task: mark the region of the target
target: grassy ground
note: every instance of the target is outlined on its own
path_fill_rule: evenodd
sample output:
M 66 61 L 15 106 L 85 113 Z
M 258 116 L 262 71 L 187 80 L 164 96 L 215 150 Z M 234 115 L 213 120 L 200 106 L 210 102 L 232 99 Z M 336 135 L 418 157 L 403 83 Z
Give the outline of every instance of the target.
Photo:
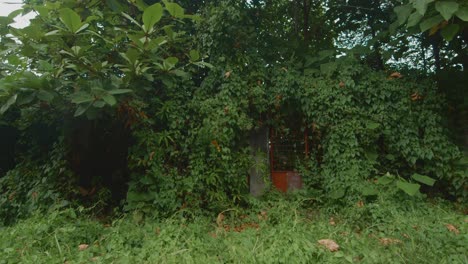
M 410 202 L 399 204 L 382 201 L 368 204 L 364 203 L 338 212 L 308 205 L 308 201 L 302 200 L 257 201 L 250 209 L 231 209 L 211 216 L 183 217 L 181 212 L 166 220 L 141 220 L 138 215 L 128 215 L 107 224 L 91 219 L 77 210 L 70 209 L 51 212 L 45 215 L 37 215 L 8 228 L 0 228 L 0 263 L 438 263 L 468 263 L 468 253 L 467 217 L 445 204 L 436 203 Z M 319 239 L 333 239 L 341 248 L 333 253 L 318 243 Z

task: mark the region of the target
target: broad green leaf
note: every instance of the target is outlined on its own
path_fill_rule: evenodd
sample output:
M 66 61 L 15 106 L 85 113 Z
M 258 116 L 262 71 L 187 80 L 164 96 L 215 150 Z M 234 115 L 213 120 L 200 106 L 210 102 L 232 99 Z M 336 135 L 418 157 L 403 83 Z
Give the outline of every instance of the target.
M 164 67 L 167 71 L 168 70 L 172 68 L 178 63 L 178 59 L 175 57 L 169 57 L 165 59 L 163 65 L 164 63 Z
M 395 34 L 396 30 L 398 29 L 399 25 L 398 21 L 394 21 L 396 22 L 391 23 L 389 27 L 389 30 L 390 34 Z
M 444 38 L 445 40 L 450 41 L 456 36 L 459 31 L 460 26 L 457 24 L 451 24 L 445 27 L 441 30 L 441 34 Z
M 163 12 L 163 8 L 161 4 L 160 3 L 156 3 L 146 8 L 143 14 L 143 26 L 145 31 L 148 32 L 152 29 L 157 22 L 159 22 L 162 16 Z
M 60 19 L 70 31 L 74 33 L 76 32 L 81 28 L 82 24 L 80 16 L 74 11 L 69 8 L 64 8 L 59 11 L 59 13 Z
M 337 64 L 334 62 L 331 62 L 323 64 L 320 65 L 320 69 L 321 73 L 327 75 L 331 75 L 337 68 Z
M 200 56 L 199 52 L 196 50 L 191 50 L 189 54 L 190 58 L 190 60 L 194 62 L 199 60 Z
M 172 3 L 167 1 L 164 1 L 165 6 L 167 10 L 170 14 L 172 16 L 178 18 L 183 18 L 184 16 L 184 10 L 181 6 L 176 3 Z
M 74 117 L 78 117 L 79 116 L 86 112 L 86 110 L 90 107 L 90 103 L 89 105 L 79 105 L 76 110 L 74 114 Z
M 378 156 L 377 152 L 373 151 L 366 151 L 365 154 L 366 158 L 370 161 L 375 162 L 377 160 Z
M 416 195 L 419 192 L 420 186 L 421 185 L 417 184 L 410 183 L 403 181 L 399 180 L 396 182 L 396 186 L 400 189 L 402 190 L 409 195 L 412 196 Z
M 77 92 L 71 95 L 71 101 L 72 103 L 79 104 L 94 101 L 95 98 L 90 94 L 85 92 Z
M 421 32 L 424 32 L 429 29 L 437 25 L 443 21 L 444 21 L 444 19 L 441 15 L 438 15 L 434 16 L 421 22 L 420 25 Z
M 53 94 L 47 91 L 43 90 L 39 90 L 37 93 L 37 98 L 43 101 L 50 102 L 53 100 L 54 96 Z
M 415 0 L 413 3 L 413 7 L 417 10 L 418 14 L 420 14 L 422 16 L 426 13 L 428 4 L 434 1 L 435 0 Z
M 395 176 L 391 175 L 388 172 L 387 174 L 379 178 L 378 177 L 377 183 L 383 185 L 387 185 L 391 183 L 395 180 Z
M 137 50 L 132 48 L 128 50 L 123 57 L 131 64 L 135 64 L 135 63 L 138 59 L 140 55 L 140 52 Z M 121 55 L 123 55 L 122 53 Z
M 16 103 L 21 106 L 22 105 L 28 104 L 32 102 L 36 98 L 36 94 L 34 93 L 30 93 L 24 94 L 22 93 L 20 97 L 17 99 Z
M 416 173 L 411 176 L 414 180 L 415 180 L 421 183 L 431 186 L 433 186 L 436 181 L 432 178 L 424 175 L 421 175 Z
M 129 89 L 115 89 L 117 90 L 112 90 L 108 91 L 109 94 L 114 95 L 129 93 L 133 92 L 133 90 Z
M 398 6 L 394 8 L 394 12 L 396 13 L 399 24 L 400 25 L 404 24 L 411 13 L 413 9 L 413 8 L 410 4 L 406 4 L 408 5 Z
M 176 70 L 178 69 L 172 71 L 172 74 L 173 72 L 176 76 L 181 77 L 185 77 L 183 78 L 190 77 L 190 75 L 188 73 L 181 70 Z
M 318 53 L 319 59 L 320 60 L 321 60 L 332 57 L 335 53 L 335 50 L 323 50 Z
M 463 21 L 468 22 L 468 7 L 460 7 L 458 11 L 454 14 Z
M 21 9 L 18 9 L 9 13 L 7 17 L 13 19 L 20 15 L 23 11 L 24 11 L 26 10 L 19 8 Z
M 374 196 L 378 194 L 378 190 L 372 187 L 368 186 L 367 186 L 361 189 L 361 191 L 362 195 L 367 196 Z
M 417 25 L 421 20 L 423 16 L 424 15 L 422 15 L 417 12 L 415 12 L 409 16 L 407 24 L 407 27 L 411 27 Z
M 366 127 L 371 130 L 373 130 L 377 129 L 380 125 L 379 123 L 371 121 L 369 121 L 366 123 Z
M 93 104 L 93 106 L 97 108 L 101 108 L 105 106 L 106 104 L 106 102 L 102 101 L 95 101 Z
M 107 95 L 103 95 L 102 98 L 108 105 L 113 106 L 114 106 L 117 102 L 114 96 L 110 94 L 105 94 Z
M 345 196 L 345 190 L 344 188 L 341 188 L 334 190 L 331 192 L 330 192 L 329 196 L 333 199 L 339 199 Z
M 455 162 L 456 165 L 468 165 L 468 156 L 466 155 L 463 156 L 463 157 L 456 161 Z
M 16 94 L 14 95 L 8 99 L 6 103 L 0 108 L 0 114 L 2 114 L 6 112 L 11 106 L 12 105 L 16 102 L 18 95 Z
M 459 7 L 459 4 L 455 2 L 449 1 L 437 1 L 435 4 L 435 9 L 441 14 L 444 19 L 448 21 L 457 11 Z

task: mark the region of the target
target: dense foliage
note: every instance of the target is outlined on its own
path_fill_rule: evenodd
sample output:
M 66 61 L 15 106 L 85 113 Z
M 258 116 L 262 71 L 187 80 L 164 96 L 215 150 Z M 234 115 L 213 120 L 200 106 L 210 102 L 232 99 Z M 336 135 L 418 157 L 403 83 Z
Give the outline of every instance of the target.
M 37 15 L 26 28 L 20 29 L 8 27 L 17 13 L 1 18 L 0 127 L 14 141 L 5 154 L 16 158 L 5 161 L 0 170 L 0 217 L 3 223 L 11 223 L 37 209 L 79 203 L 94 206 L 95 212 L 106 212 L 116 206 L 135 213 L 137 219 L 145 215 L 168 216 L 179 210 L 189 213 L 199 209 L 224 210 L 227 206 L 245 204 L 248 191 L 247 180 L 249 169 L 263 166 L 253 162 L 249 134 L 265 127 L 274 129 L 288 126 L 288 117 L 295 116 L 302 127 L 311 131 L 309 137 L 313 144 L 310 157 L 296 162 L 305 182 L 304 194 L 332 205 L 349 205 L 377 199 L 379 195 L 400 192 L 421 198 L 421 192 L 439 195 L 463 202 L 467 195 L 466 159 L 455 142 L 464 133 L 463 126 L 451 136 L 448 129 L 466 116 L 466 103 L 458 94 L 466 94 L 466 87 L 443 77 L 449 73 L 466 79 L 466 67 L 457 61 L 466 54 L 466 20 L 463 3 L 447 18 L 458 25 L 456 32 L 447 37 L 447 29 L 440 27 L 430 32 L 446 37 L 433 48 L 435 71 L 428 67 L 425 49 L 422 61 L 402 60 L 397 50 L 411 50 L 414 43 L 396 44 L 395 39 L 411 38 L 411 33 L 402 28 L 386 29 L 385 23 L 395 21 L 403 25 L 410 13 L 403 20 L 400 7 L 385 1 L 371 18 L 364 12 L 346 16 L 342 9 L 356 6 L 336 1 L 324 3 L 309 1 L 301 3 L 282 0 L 268 1 L 192 1 L 186 11 L 178 4 L 168 1 L 27 1 L 22 12 L 35 11 Z M 367 47 L 335 42 L 368 26 L 361 44 Z M 447 63 L 441 66 L 439 43 L 445 44 Z M 363 11 L 375 1 L 361 1 Z M 413 5 L 407 5 L 408 12 L 413 11 Z

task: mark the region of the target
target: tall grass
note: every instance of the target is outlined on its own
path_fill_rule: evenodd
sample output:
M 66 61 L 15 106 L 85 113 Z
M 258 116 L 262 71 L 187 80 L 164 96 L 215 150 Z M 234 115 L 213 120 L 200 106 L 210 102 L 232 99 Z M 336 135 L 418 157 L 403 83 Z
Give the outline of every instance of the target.
M 279 263 L 464 263 L 468 263 L 468 251 L 467 218 L 446 204 L 415 202 L 404 205 L 394 205 L 380 201 L 334 212 L 307 205 L 311 201 L 296 199 L 291 200 L 278 199 L 270 201 L 255 201 L 249 209 L 232 208 L 218 214 L 209 216 L 184 217 L 182 212 L 164 220 L 141 219 L 136 215 L 127 215 L 107 224 L 90 218 L 72 209 L 52 212 L 46 215 L 36 215 L 11 227 L 0 229 L 0 263 Z M 340 249 L 333 253 L 316 242 L 321 239 L 332 239 L 340 245 Z M 86 249 L 80 250 L 79 245 L 89 245 Z

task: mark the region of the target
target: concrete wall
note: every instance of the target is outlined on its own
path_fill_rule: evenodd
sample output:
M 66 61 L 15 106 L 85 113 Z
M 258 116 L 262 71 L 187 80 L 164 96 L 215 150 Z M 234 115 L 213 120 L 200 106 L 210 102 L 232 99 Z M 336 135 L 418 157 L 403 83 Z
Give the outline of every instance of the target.
M 268 157 L 269 149 L 268 143 L 269 137 L 269 129 L 266 127 L 254 131 L 251 133 L 249 141 L 252 148 L 252 153 L 251 153 L 254 165 L 251 168 L 249 173 L 250 175 L 250 193 L 254 196 L 258 196 L 262 194 L 266 186 L 266 181 L 269 181 L 270 175 L 269 161 Z

